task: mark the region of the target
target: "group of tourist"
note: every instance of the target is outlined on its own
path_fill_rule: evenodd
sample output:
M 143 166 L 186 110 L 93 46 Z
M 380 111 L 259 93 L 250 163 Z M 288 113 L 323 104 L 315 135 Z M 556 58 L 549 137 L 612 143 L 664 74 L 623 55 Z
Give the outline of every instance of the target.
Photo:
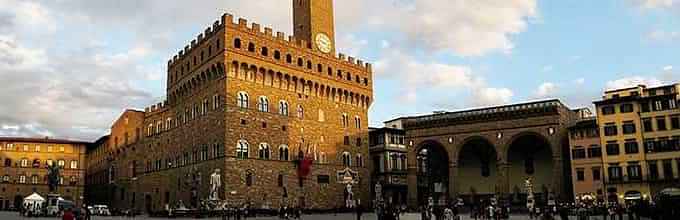
M 279 210 L 278 215 L 280 219 L 300 219 L 302 215 L 302 210 L 300 207 L 296 207 L 292 208 L 287 206 L 282 206 Z
M 27 217 L 35 217 L 44 215 L 45 211 L 45 207 L 41 205 L 43 204 L 41 203 L 25 203 L 23 207 L 21 207 L 20 211 L 20 215 Z

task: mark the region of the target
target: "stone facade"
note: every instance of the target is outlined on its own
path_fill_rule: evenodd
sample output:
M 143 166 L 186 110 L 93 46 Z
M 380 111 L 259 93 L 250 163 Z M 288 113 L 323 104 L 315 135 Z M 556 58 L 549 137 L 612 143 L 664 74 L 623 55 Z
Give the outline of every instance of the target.
M 270 28 L 261 29 L 260 24 L 249 24 L 244 18 L 235 23 L 231 15 L 225 14 L 168 62 L 167 100 L 145 109 L 142 120 L 131 120 L 138 114 L 125 112 L 113 126 L 109 141 L 121 136 L 120 132 L 134 132 L 140 139 L 118 146 L 114 144 L 108 148 L 113 207 L 123 209 L 132 208 L 144 211 L 161 211 L 166 204 L 175 205 L 181 202 L 190 207 L 195 207 L 198 200 L 207 198 L 209 175 L 219 168 L 223 183 L 218 195 L 232 204 L 252 203 L 256 208 L 278 208 L 283 202 L 311 209 L 330 209 L 344 205 L 345 176 L 338 176 L 339 172 L 348 169 L 357 174 L 353 180 L 355 198 L 369 202 L 369 174 L 363 158 L 368 156 L 368 109 L 372 101 L 372 65 L 345 55 L 321 52 L 315 42 L 305 41 L 306 36 L 291 36 L 286 39 L 280 31 L 275 36 Z M 295 5 L 296 15 L 310 13 L 312 30 L 324 30 L 328 34 L 333 34 L 332 26 L 324 23 L 332 20 L 332 13 L 314 13 L 319 10 L 332 10 L 331 1 L 315 0 L 306 8 Z M 296 161 L 302 153 L 313 160 L 310 174 L 302 179 L 298 175 Z
M 24 138 L 2 137 L 0 141 L 0 159 L 2 167 L 0 174 L 0 209 L 5 210 L 13 208 L 18 208 L 17 204 L 22 204 L 23 198 L 35 192 L 45 198 L 50 192 L 47 183 L 47 163 L 55 163 L 62 166 L 61 174 L 62 178 L 56 192 L 65 199 L 73 201 L 77 204 L 82 204 L 84 195 L 85 169 L 87 167 L 86 150 L 88 143 L 77 141 L 43 138 Z
M 430 115 L 400 118 L 386 123 L 400 122 L 406 132 L 406 138 L 409 149 L 408 158 L 408 179 L 409 205 L 414 207 L 425 202 L 427 197 L 435 197 L 435 202 L 444 202 L 450 198 L 461 197 L 470 201 L 497 195 L 514 200 L 522 198 L 511 198 L 512 194 L 522 194 L 525 178 L 532 177 L 536 192 L 543 192 L 545 199 L 550 195 L 554 198 L 572 198 L 569 172 L 567 128 L 578 117 L 578 113 L 569 109 L 557 100 L 544 101 L 455 112 L 438 113 Z M 447 163 L 447 167 L 437 167 L 442 173 L 431 173 L 429 166 L 436 165 L 426 161 L 431 157 L 443 158 L 436 163 Z M 433 175 L 443 175 L 447 178 L 434 178 L 433 183 L 427 180 Z M 447 181 L 443 186 L 437 186 L 435 190 L 433 185 Z M 425 148 L 430 152 L 423 152 Z

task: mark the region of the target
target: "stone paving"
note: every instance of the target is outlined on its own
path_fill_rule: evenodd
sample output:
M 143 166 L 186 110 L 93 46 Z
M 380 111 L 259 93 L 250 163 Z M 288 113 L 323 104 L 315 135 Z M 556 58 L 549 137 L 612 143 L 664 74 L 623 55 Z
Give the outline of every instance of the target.
M 302 217 L 302 220 L 353 220 L 357 217 L 353 214 L 329 214 L 327 215 L 306 215 Z M 17 212 L 0 212 L 0 220 L 48 220 L 61 219 L 59 218 L 47 218 L 43 217 L 39 218 L 29 218 L 20 216 Z M 138 216 L 134 218 L 124 217 L 111 217 L 93 216 L 90 220 L 129 220 L 133 219 L 138 220 L 159 220 L 162 218 L 151 218 L 144 216 Z M 399 220 L 420 220 L 420 216 L 414 213 L 410 213 L 402 216 Z M 276 217 L 259 217 L 255 218 L 242 219 L 245 220 L 280 220 Z M 367 213 L 362 216 L 362 220 L 375 220 L 377 219 L 375 215 L 371 213 Z M 529 219 L 527 215 L 513 215 L 509 220 L 524 220 Z M 603 220 L 601 215 L 596 217 L 592 217 L 588 220 Z M 207 220 L 220 220 L 220 218 L 203 218 Z M 469 216 L 463 216 L 462 220 L 470 220 Z M 194 219 L 192 218 L 173 218 L 178 220 L 187 219 Z M 569 220 L 576 220 L 576 216 L 571 216 Z M 624 220 L 628 220 L 626 216 L 624 216 Z M 642 220 L 646 220 L 648 219 L 642 218 Z

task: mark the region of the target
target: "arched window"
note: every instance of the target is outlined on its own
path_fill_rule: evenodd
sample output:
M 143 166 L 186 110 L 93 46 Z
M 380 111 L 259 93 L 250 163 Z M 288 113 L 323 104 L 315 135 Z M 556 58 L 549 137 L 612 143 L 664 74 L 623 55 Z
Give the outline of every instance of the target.
M 349 152 L 343 152 L 342 157 L 343 166 L 347 167 L 351 166 L 351 156 Z
M 292 64 L 292 56 L 289 54 L 287 54 L 286 57 L 286 62 L 290 64 L 291 62 Z
M 77 183 L 77 177 L 75 176 L 71 176 L 69 181 L 70 185 L 76 185 Z
M 357 154 L 356 156 L 355 163 L 357 167 L 363 167 L 363 159 L 361 154 Z
M 234 41 L 234 48 L 241 48 L 241 39 L 237 38 L 235 38 Z
M 279 160 L 284 161 L 288 161 L 289 159 L 289 149 L 287 145 L 283 145 L 279 146 Z
M 280 60 L 281 56 L 280 51 L 276 50 L 274 52 L 274 57 L 276 60 Z
M 267 47 L 263 47 L 261 50 L 261 55 L 264 56 L 268 56 L 268 49 Z
M 237 158 L 242 159 L 247 159 L 248 157 L 248 146 L 249 148 L 247 141 L 243 140 L 240 140 L 237 144 L 237 150 L 236 148 L 237 154 Z
M 258 155 L 260 159 L 266 159 L 266 160 L 270 159 L 270 149 L 269 145 L 265 143 L 261 143 L 259 146 L 259 148 Z
M 7 167 L 11 167 L 12 165 L 12 160 L 8 158 L 6 158 L 4 162 L 4 166 Z
M 248 45 L 248 51 L 251 52 L 255 52 L 255 47 L 254 43 L 250 42 Z
M 361 120 L 359 116 L 355 116 L 355 128 L 360 129 L 361 127 Z
M 78 161 L 74 160 L 72 160 L 70 166 L 71 169 L 78 169 Z
M 298 58 L 297 63 L 298 66 L 302 67 L 304 64 L 304 62 L 302 58 Z
M 343 127 L 347 127 L 348 125 L 348 115 L 345 113 L 343 113 L 342 116 L 342 123 Z
M 265 96 L 261 96 L 260 98 L 259 96 L 258 110 L 262 112 L 269 112 L 268 107 L 268 98 Z
M 26 176 L 25 175 L 21 175 L 20 177 L 19 175 L 19 183 L 26 183 Z
M 20 165 L 22 167 L 26 167 L 30 166 L 28 164 L 28 159 L 24 158 L 22 160 L 21 158 Z
M 37 175 L 33 175 L 32 177 L 31 175 L 31 184 L 38 184 L 39 180 L 39 177 Z
M 304 119 L 304 107 L 303 109 L 302 105 L 298 105 L 297 111 L 297 115 L 299 119 Z
M 307 63 L 307 69 L 310 69 L 311 71 L 312 67 L 312 62 L 308 60 Z
M 2 179 L 2 182 L 10 182 L 10 176 L 8 175 L 4 175 Z
M 243 109 L 247 109 L 248 107 L 249 96 L 248 95 L 246 92 L 239 92 L 237 96 L 237 103 L 238 107 L 239 107 Z
M 34 168 L 39 168 L 41 164 L 41 163 L 40 159 L 34 159 L 32 165 Z
M 288 103 L 286 101 L 282 100 L 279 103 L 279 114 L 284 116 L 288 116 L 289 114 L 288 107 Z
M 320 154 L 319 163 L 323 164 L 327 163 L 326 153 L 325 152 L 321 152 Z
M 323 65 L 319 63 L 318 65 L 317 63 L 317 72 L 322 73 L 323 71 Z

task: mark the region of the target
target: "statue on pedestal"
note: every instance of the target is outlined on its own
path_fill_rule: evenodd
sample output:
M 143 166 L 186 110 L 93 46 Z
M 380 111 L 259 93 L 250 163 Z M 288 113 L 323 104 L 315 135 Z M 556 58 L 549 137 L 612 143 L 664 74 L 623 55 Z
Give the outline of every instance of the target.
M 219 190 L 221 186 L 221 180 L 220 169 L 215 169 L 213 173 L 210 176 L 210 183 L 211 187 L 210 189 L 209 200 L 220 200 L 219 195 Z
M 48 184 L 50 193 L 55 193 L 59 184 L 60 180 L 60 171 L 61 167 L 54 163 L 52 163 L 47 165 L 47 170 Z

